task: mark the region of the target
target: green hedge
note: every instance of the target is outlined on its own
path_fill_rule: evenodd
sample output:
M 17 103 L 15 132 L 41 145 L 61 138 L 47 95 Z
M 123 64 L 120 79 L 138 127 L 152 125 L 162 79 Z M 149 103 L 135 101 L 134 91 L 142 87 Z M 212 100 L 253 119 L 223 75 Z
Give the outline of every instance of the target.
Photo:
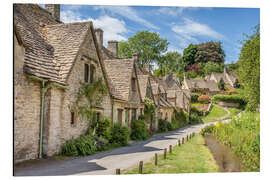
M 244 105 L 246 103 L 244 99 L 238 95 L 224 95 L 216 94 L 218 95 L 214 95 L 211 100 L 212 100 L 213 103 L 215 103 L 219 101 L 221 101 L 233 103 L 239 103 L 240 105 Z
M 149 132 L 147 131 L 147 127 L 144 121 L 145 120 L 133 120 L 131 123 L 131 136 L 130 136 L 132 140 L 144 140 L 150 137 L 151 136 Z

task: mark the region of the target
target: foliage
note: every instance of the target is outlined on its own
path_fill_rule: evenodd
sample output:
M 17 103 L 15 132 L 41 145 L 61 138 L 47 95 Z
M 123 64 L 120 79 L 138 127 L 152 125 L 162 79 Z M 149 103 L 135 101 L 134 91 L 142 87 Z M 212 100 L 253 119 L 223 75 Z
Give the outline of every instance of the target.
M 73 139 L 66 141 L 67 142 L 62 145 L 62 155 L 71 156 L 83 156 L 90 155 L 96 152 L 97 148 L 96 150 L 95 142 L 96 143 L 93 136 L 91 135 L 81 135 L 79 138 L 75 139 L 71 138 Z
M 151 121 L 150 122 L 150 129 L 152 129 L 152 127 L 154 116 L 155 110 L 155 106 L 152 100 L 148 98 L 145 98 L 145 103 L 144 112 L 144 116 L 147 122 Z
M 188 72 L 195 72 L 197 76 L 199 73 L 200 75 L 199 66 L 196 62 L 195 64 L 188 65 L 186 69 L 187 69 Z
M 208 95 L 202 95 L 198 97 L 198 102 L 205 104 L 209 103 L 210 101 L 210 99 Z
M 219 82 L 217 84 L 219 89 L 224 91 L 225 89 L 225 83 L 222 77 Z
M 228 72 L 237 72 L 239 67 L 239 63 L 237 61 L 236 63 L 226 64 L 226 68 Z
M 150 133 L 147 131 L 147 127 L 144 121 L 142 120 L 133 120 L 131 123 L 131 134 L 130 138 L 133 140 L 144 140 L 150 137 Z
M 203 116 L 203 111 L 198 110 L 196 107 L 191 107 L 190 112 L 193 113 L 197 114 L 199 116 Z
M 215 130 L 216 126 L 212 124 L 213 125 L 209 125 L 205 127 L 202 129 L 201 128 L 200 134 L 203 136 L 209 135 L 213 133 Z
M 187 114 L 184 114 L 186 113 L 182 110 L 178 112 L 179 111 L 174 110 L 174 115 L 172 119 L 172 126 L 173 130 L 183 127 L 187 125 Z
M 189 65 L 194 64 L 195 62 L 195 58 L 197 51 L 197 46 L 192 44 L 191 44 L 186 48 L 184 49 L 182 59 L 184 63 L 184 64 Z
M 240 88 L 240 84 L 238 80 L 239 79 L 236 79 L 233 85 L 234 88 Z
M 171 122 L 167 122 L 167 127 L 168 131 L 172 131 L 173 129 L 172 123 Z
M 218 101 L 222 101 L 232 103 L 239 103 L 240 105 L 244 105 L 246 103 L 244 99 L 239 95 L 226 95 L 216 94 L 218 95 L 214 95 L 211 100 L 212 100 L 213 103 L 216 103 Z
M 194 78 L 198 77 L 198 75 L 195 70 L 191 70 L 193 71 L 188 71 L 184 74 L 186 74 L 188 78 Z
M 255 28 L 253 35 L 247 36 L 247 38 L 243 43 L 240 56 L 239 59 L 239 65 L 238 74 L 244 89 L 244 97 L 246 98 L 247 102 L 247 109 L 253 111 L 255 111 L 260 103 L 260 31 L 259 26 L 258 24 Z
M 224 68 L 224 65 L 222 64 L 217 63 L 210 61 L 208 61 L 205 65 L 203 71 L 204 69 L 204 73 L 205 75 L 209 75 L 213 72 L 222 73 Z
M 197 124 L 202 122 L 202 120 L 201 116 L 198 115 L 198 113 L 192 112 L 191 111 L 189 118 L 190 121 L 188 122 L 191 124 Z
M 197 45 L 197 51 L 195 57 L 195 62 L 200 62 L 205 63 L 210 61 L 213 62 L 221 64 L 223 64 L 225 60 L 224 61 L 225 55 L 224 51 L 222 48 L 221 42 L 217 42 L 209 41 L 211 42 L 202 43 Z
M 120 42 L 119 45 L 119 56 L 122 57 L 128 58 L 132 54 L 134 53 L 138 53 L 138 60 L 139 64 L 143 66 L 143 65 L 147 64 L 158 63 L 162 60 L 161 59 L 162 54 L 166 52 L 168 47 L 168 43 L 166 39 L 164 39 L 160 38 L 159 34 L 155 32 L 143 31 L 138 31 L 133 37 L 129 38 L 127 42 Z
M 93 132 L 95 132 L 96 123 L 94 119 L 93 120 L 93 116 L 95 112 L 93 109 L 93 107 L 98 105 L 102 102 L 103 98 L 108 92 L 106 87 L 104 83 L 103 82 L 102 78 L 98 78 L 100 79 L 96 80 L 92 83 L 81 83 L 77 96 L 77 98 L 74 105 L 70 108 L 74 110 L 79 113 L 82 117 L 86 119 L 88 122 L 89 130 L 90 128 L 94 129 Z M 83 103 L 85 98 L 87 103 Z
M 108 140 L 110 140 L 112 135 L 111 136 L 112 121 L 106 118 L 104 118 L 102 119 L 97 122 L 96 135 L 100 137 L 102 137 Z
M 205 116 L 202 118 L 203 122 L 207 122 L 216 121 L 224 117 L 224 118 L 228 116 L 225 115 L 227 115 L 227 111 L 226 111 L 221 107 L 213 105 L 213 107 L 212 107 L 210 112 Z
M 124 146 L 128 144 L 129 136 L 130 136 L 130 132 L 128 128 L 129 127 L 123 126 L 122 127 L 120 123 L 114 123 L 111 131 L 112 132 L 112 136 L 110 140 L 110 143 L 118 144 Z
M 197 93 L 192 93 L 190 94 L 191 96 L 191 103 L 195 103 L 198 102 L 198 97 L 201 95 Z
M 181 68 L 180 64 L 181 60 L 181 54 L 177 52 L 167 52 L 166 54 L 162 56 L 160 61 L 158 63 L 158 67 L 159 65 L 160 69 L 164 68 L 164 71 L 168 73 L 172 73 L 176 72 Z
M 232 150 L 241 160 L 245 171 L 260 171 L 260 118 L 258 113 L 247 112 L 243 112 L 240 117 L 235 116 L 230 123 L 223 123 L 225 124 L 219 123 L 214 128 L 209 128 L 207 133 L 214 134 L 219 141 L 226 145 L 230 146 Z
M 159 119 L 158 122 L 158 132 L 167 132 L 168 130 L 168 129 L 167 125 L 168 121 L 164 119 Z

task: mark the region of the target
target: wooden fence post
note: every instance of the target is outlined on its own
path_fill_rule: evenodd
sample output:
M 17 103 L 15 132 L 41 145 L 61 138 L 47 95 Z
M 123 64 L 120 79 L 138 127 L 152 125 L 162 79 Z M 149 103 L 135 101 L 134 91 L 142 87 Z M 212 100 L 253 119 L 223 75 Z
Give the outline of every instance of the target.
M 182 144 L 184 144 L 184 138 L 182 138 Z
M 167 148 L 165 148 L 164 151 L 164 159 L 166 159 Z
M 178 146 L 182 145 L 181 144 L 180 138 L 178 141 Z
M 116 175 L 120 175 L 120 169 L 116 169 Z
M 143 170 L 143 161 L 140 161 L 139 164 L 139 174 L 142 174 Z
M 158 164 L 158 156 L 156 152 L 155 154 L 155 166 L 159 165 Z
M 169 148 L 169 152 L 172 153 L 172 145 L 170 145 Z
M 188 142 L 188 136 L 187 134 L 186 139 Z

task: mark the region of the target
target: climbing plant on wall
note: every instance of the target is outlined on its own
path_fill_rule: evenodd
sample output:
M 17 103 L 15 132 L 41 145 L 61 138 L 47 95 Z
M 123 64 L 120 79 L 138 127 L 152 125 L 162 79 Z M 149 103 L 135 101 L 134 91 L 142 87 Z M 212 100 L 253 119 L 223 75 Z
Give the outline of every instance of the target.
M 103 100 L 103 98 L 108 92 L 102 78 L 93 81 L 93 83 L 81 83 L 77 96 L 77 98 L 72 108 L 82 116 L 82 118 L 87 120 L 90 132 L 91 130 L 94 135 L 97 123 L 94 121 L 96 121 L 94 117 L 95 112 L 94 108 L 100 105 Z
M 152 126 L 154 118 L 155 108 L 154 104 L 152 100 L 148 98 L 145 98 L 145 104 L 144 113 L 145 119 L 149 121 L 150 119 L 150 129 L 152 129 Z

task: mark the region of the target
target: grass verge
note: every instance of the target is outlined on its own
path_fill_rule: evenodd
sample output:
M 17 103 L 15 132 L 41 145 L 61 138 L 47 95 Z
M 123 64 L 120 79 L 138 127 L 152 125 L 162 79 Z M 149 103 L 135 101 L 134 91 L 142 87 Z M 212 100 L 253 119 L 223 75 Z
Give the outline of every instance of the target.
M 230 116 L 229 114 L 228 118 L 232 118 L 241 112 L 242 110 L 238 108 L 228 108 L 230 107 L 226 108 L 230 111 Z
M 214 172 L 218 172 L 219 168 L 210 151 L 207 146 L 203 145 L 205 144 L 204 138 L 198 134 L 186 143 L 180 146 L 174 146 L 172 154 L 168 153 L 166 161 L 163 158 L 163 154 L 158 155 L 158 166 L 154 166 L 154 157 L 148 162 L 143 164 L 143 174 L 151 174 L 174 173 L 195 173 Z M 134 167 L 133 169 L 128 170 L 124 170 L 121 174 L 138 174 L 138 167 Z
M 214 105 L 209 113 L 210 114 L 207 114 L 204 118 L 203 116 L 202 120 L 204 123 L 209 122 L 216 121 L 220 118 L 226 115 L 227 113 L 224 109 L 218 106 Z

